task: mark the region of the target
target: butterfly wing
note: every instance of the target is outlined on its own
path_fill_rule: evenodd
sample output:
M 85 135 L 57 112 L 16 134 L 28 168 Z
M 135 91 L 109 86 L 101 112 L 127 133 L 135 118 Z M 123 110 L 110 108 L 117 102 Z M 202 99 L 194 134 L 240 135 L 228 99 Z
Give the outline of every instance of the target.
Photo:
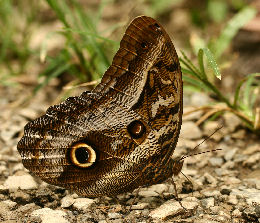
M 182 106 L 182 86 L 181 73 L 177 55 L 168 35 L 162 27 L 153 19 L 142 15 L 133 20 L 127 29 L 120 44 L 120 48 L 113 59 L 112 64 L 105 73 L 99 85 L 91 92 L 83 92 L 79 97 L 70 97 L 61 104 L 52 106 L 47 110 L 45 115 L 27 124 L 24 130 L 24 134 L 17 147 L 25 167 L 45 181 L 50 183 L 74 190 L 79 193 L 91 197 L 106 195 L 112 195 L 131 190 L 141 185 L 155 183 L 162 180 L 172 174 L 170 170 L 162 172 L 162 167 L 167 166 L 176 144 L 181 124 Z M 155 179 L 155 175 L 160 177 Z M 162 179 L 161 174 L 165 175 Z

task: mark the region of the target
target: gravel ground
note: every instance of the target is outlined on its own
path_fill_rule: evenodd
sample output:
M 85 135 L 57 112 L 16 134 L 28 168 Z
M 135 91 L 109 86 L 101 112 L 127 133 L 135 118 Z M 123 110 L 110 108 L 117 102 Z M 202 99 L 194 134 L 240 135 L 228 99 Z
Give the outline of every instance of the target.
M 21 90 L 6 88 L 0 90 L 1 95 L 6 95 L 0 99 L 0 147 L 0 222 L 42 222 L 46 223 L 93 222 L 103 223 L 108 222 L 220 222 L 260 222 L 260 147 L 259 138 L 243 129 L 239 120 L 233 114 L 225 114 L 219 121 L 210 121 L 198 128 L 194 123 L 203 115 L 199 112 L 184 117 L 180 138 L 173 157 L 191 154 L 195 146 L 219 127 L 223 125 L 221 129 L 199 147 L 199 152 L 221 148 L 223 150 L 193 156 L 186 158 L 182 173 L 174 181 L 177 187 L 178 195 L 184 208 L 176 201 L 174 186 L 170 179 L 162 184 L 154 185 L 148 188 L 141 188 L 130 193 L 120 195 L 114 198 L 106 197 L 92 199 L 81 197 L 72 192 L 45 183 L 30 174 L 23 166 L 19 155 L 16 149 L 16 145 L 22 134 L 24 125 L 30 120 L 41 114 L 50 104 L 48 92 L 36 95 L 26 106 L 20 104 L 29 94 L 29 90 Z M 186 100 L 185 104 L 207 103 L 208 99 L 205 95 L 195 94 Z M 184 111 L 190 110 L 190 106 L 185 106 Z

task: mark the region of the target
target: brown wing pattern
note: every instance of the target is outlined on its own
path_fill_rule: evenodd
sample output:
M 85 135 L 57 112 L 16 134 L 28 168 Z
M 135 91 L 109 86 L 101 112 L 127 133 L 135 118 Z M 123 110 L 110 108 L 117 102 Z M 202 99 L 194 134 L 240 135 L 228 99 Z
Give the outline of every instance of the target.
M 59 105 L 50 106 L 45 115 L 25 125 L 24 135 L 18 144 L 18 150 L 21 155 L 24 166 L 32 172 L 47 182 L 74 190 L 79 193 L 91 197 L 117 194 L 134 189 L 139 186 L 163 181 L 173 174 L 171 156 L 174 150 L 180 130 L 182 110 L 182 86 L 181 73 L 177 55 L 169 37 L 161 25 L 151 18 L 144 16 L 140 16 L 133 20 L 127 29 L 120 43 L 120 48 L 114 57 L 111 65 L 105 73 L 99 85 L 91 92 L 84 92 L 78 97 L 71 97 Z M 90 167 L 81 168 L 72 162 L 71 151 L 76 143 L 84 143 L 90 148 L 88 156 L 94 154 L 95 159 Z

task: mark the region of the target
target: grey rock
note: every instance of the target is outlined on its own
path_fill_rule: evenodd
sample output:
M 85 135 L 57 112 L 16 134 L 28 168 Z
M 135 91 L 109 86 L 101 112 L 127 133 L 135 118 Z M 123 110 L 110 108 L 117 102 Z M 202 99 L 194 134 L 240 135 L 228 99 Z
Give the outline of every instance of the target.
M 225 119 L 226 126 L 229 131 L 229 132 L 233 133 L 236 128 L 241 124 L 241 120 L 235 115 L 231 113 L 226 113 L 223 115 L 224 121 Z
M 202 206 L 206 208 L 208 208 L 213 207 L 215 203 L 215 199 L 212 197 L 204 199 L 201 201 Z
M 238 148 L 233 148 L 235 149 L 231 149 L 229 150 L 225 153 L 224 158 L 227 162 L 228 161 L 232 159 L 233 159 L 234 156 L 238 150 Z
M 151 211 L 149 215 L 151 217 L 154 219 L 158 219 L 163 220 L 170 216 L 176 215 L 185 212 L 185 211 L 178 201 L 174 200 L 171 200 L 164 203 L 164 204 L 157 208 Z M 196 209 L 194 208 L 198 207 L 198 202 L 196 201 L 182 201 L 182 205 L 187 209 L 190 210 Z
M 254 188 L 248 188 L 244 189 L 232 189 L 231 195 L 233 195 L 237 197 L 238 198 L 246 199 L 247 204 L 251 206 L 254 203 L 258 203 L 259 205 L 260 201 L 260 190 L 258 190 Z
M 207 184 L 208 183 L 214 185 L 218 184 L 217 183 L 217 180 L 211 175 L 209 173 L 205 173 L 203 176 L 204 181 L 203 179 L 204 185 L 206 183 Z
M 219 214 L 221 208 L 219 207 L 221 206 L 212 206 L 208 208 L 211 210 L 211 213 L 216 215 Z
M 64 197 L 61 199 L 61 207 L 63 208 L 67 208 L 74 204 L 75 200 L 71 195 L 68 195 Z
M 196 106 L 200 105 L 198 106 L 208 105 L 210 101 L 210 100 L 207 94 L 199 92 L 194 92 L 191 96 L 191 104 L 195 106 Z
M 183 116 L 183 121 L 187 122 L 185 121 L 197 120 L 201 117 L 203 112 L 199 110 L 199 111 L 190 112 L 193 111 L 195 107 L 187 106 L 186 105 L 183 109 L 183 114 L 186 114 L 184 115 Z
M 37 188 L 37 184 L 36 183 L 31 175 L 24 175 L 20 176 L 9 176 L 5 182 L 4 181 L 4 186 L 9 189 L 19 189 L 17 188 L 24 189 L 35 189 Z
M 231 134 L 231 137 L 237 139 L 244 139 L 246 134 L 246 131 L 243 129 L 241 129 Z
M 229 205 L 230 204 L 234 205 L 238 204 L 238 198 L 237 200 L 236 195 L 233 195 L 233 194 L 229 196 L 227 201 Z
M 220 194 L 221 193 L 217 190 L 208 190 L 206 189 L 200 192 L 204 195 L 204 196 L 208 198 L 211 197 L 215 197 L 215 198 L 219 196 Z
M 231 161 L 228 161 L 226 162 L 222 165 L 223 170 L 224 169 L 234 169 L 235 167 L 235 162 Z M 230 172 L 228 171 L 226 170 L 226 172 Z
M 13 172 L 14 173 L 21 170 L 23 171 L 27 171 L 26 170 L 23 165 L 22 163 L 17 163 L 19 164 L 14 165 L 12 173 Z
M 224 180 L 226 185 L 230 185 L 237 184 L 241 183 L 241 180 L 235 177 L 229 177 L 227 176 L 222 179 Z
M 230 171 L 226 169 L 221 168 L 217 168 L 214 170 L 217 175 L 220 176 L 225 176 L 230 174 Z
M 260 144 L 255 144 L 247 146 L 243 151 L 242 154 L 247 155 L 251 155 L 256 153 L 260 151 Z
M 133 205 L 131 206 L 131 210 L 142 210 L 148 207 L 149 205 L 149 203 L 139 203 L 135 205 Z
M 215 166 L 220 167 L 223 163 L 223 159 L 220 157 L 213 157 L 209 159 L 209 163 L 213 166 Z
M 162 194 L 164 192 L 168 191 L 168 186 L 165 184 L 156 184 L 151 186 L 147 189 L 150 191 L 153 191 L 159 193 L 157 194 Z
M 232 213 L 233 216 L 236 217 L 241 217 L 242 214 L 239 209 L 235 209 Z
M 3 141 L 8 142 L 12 141 L 13 136 L 20 131 L 20 127 L 16 125 L 10 125 L 6 128 L 1 130 L 3 131 L 0 131 L 0 139 L 1 137 Z
M 253 154 L 247 159 L 243 162 L 243 166 L 249 166 L 249 167 L 259 164 L 260 161 L 260 152 Z M 257 166 L 260 167 L 259 165 Z
M 219 122 L 215 121 L 207 121 L 203 127 L 205 134 L 207 135 L 212 132 L 212 133 L 217 129 L 220 127 Z
M 260 179 L 254 178 L 247 178 L 249 179 L 245 179 L 245 182 L 251 187 L 253 187 L 259 190 L 260 190 Z M 1 189 L 0 191 L 1 193 Z
M 6 201 L 2 201 L 1 203 L 7 206 L 10 210 L 14 208 L 17 204 L 16 202 L 9 200 L 4 200 Z
M 142 190 L 138 192 L 139 196 L 146 197 L 159 197 L 160 195 L 160 194 L 154 191 L 148 190 Z
M 201 138 L 202 134 L 199 128 L 194 122 L 188 121 L 187 122 L 183 122 L 181 128 L 180 137 L 187 139 L 196 139 Z
M 83 211 L 88 209 L 95 201 L 95 200 L 87 198 L 77 198 L 73 204 L 73 207 L 79 210 L 82 210 Z
M 122 217 L 123 216 L 119 213 L 113 212 L 109 212 L 108 214 L 108 218 L 111 219 L 118 219 Z
M 6 204 L 2 202 L 0 202 L 0 219 L 1 221 L 6 220 L 10 220 L 12 214 L 12 210 L 11 212 L 10 209 L 7 204 Z
M 66 213 L 64 211 L 58 210 L 53 210 L 49 208 L 41 208 L 43 209 L 39 209 L 32 212 L 31 215 L 33 217 L 40 217 L 42 223 L 69 223 L 69 221 L 64 217 L 66 217 Z

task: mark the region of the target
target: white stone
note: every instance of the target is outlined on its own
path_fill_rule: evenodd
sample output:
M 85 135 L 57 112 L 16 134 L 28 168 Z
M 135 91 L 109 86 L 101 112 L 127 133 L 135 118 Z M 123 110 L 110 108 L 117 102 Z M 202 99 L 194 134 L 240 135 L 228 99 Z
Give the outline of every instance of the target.
M 64 197 L 61 199 L 61 207 L 63 208 L 67 208 L 74 204 L 75 200 L 71 195 L 68 195 Z
M 226 182 L 226 185 L 238 184 L 241 183 L 241 180 L 235 177 L 227 177 L 225 178 Z
M 10 208 L 9 209 L 15 208 L 14 207 L 18 204 L 15 202 L 10 200 L 6 200 L 1 202 Z
M 241 212 L 237 209 L 235 209 L 232 213 L 233 216 L 237 217 L 241 217 Z
M 213 157 L 209 159 L 209 161 L 212 166 L 216 166 L 220 167 L 223 163 L 223 159 L 220 157 Z
M 73 204 L 73 207 L 79 210 L 83 210 L 83 211 L 89 208 L 95 201 L 95 200 L 87 198 L 77 198 Z
M 199 106 L 208 105 L 210 102 L 210 100 L 207 94 L 200 92 L 194 92 L 191 96 L 190 101 L 191 99 L 191 104 L 195 106 Z
M 157 194 L 162 194 L 164 192 L 168 191 L 168 189 L 167 185 L 163 184 L 156 184 L 151 186 L 147 189 L 150 191 L 153 191 L 159 193 Z
M 225 153 L 224 158 L 227 162 L 228 161 L 232 159 L 236 153 L 238 149 L 239 148 L 236 148 L 229 150 Z
M 220 210 L 220 206 L 213 206 L 209 208 L 211 210 L 212 214 L 218 215 L 216 214 L 218 214 Z
M 247 159 L 243 162 L 243 166 L 252 166 L 257 163 L 259 163 L 260 159 L 260 152 L 253 154 Z
M 234 205 L 238 204 L 238 200 L 235 195 L 230 195 L 228 198 L 228 202 L 227 200 L 228 204 L 230 204 Z
M 215 203 L 215 199 L 212 197 L 204 199 L 201 201 L 203 207 L 208 208 L 213 207 Z
M 41 208 L 43 209 L 39 209 L 32 212 L 31 215 L 32 216 L 40 217 L 42 223 L 69 223 L 69 222 L 66 218 L 65 220 L 66 213 L 64 211 L 58 210 L 53 210 L 49 208 Z
M 203 176 L 204 180 L 205 183 L 205 180 L 208 184 L 209 183 L 213 185 L 216 185 L 217 183 L 217 181 L 213 176 L 206 172 Z
M 113 212 L 109 212 L 108 214 L 108 218 L 111 219 L 116 219 L 121 218 L 121 214 L 119 213 Z
M 4 181 L 4 186 L 9 189 L 18 189 L 18 188 L 26 190 L 27 189 L 35 189 L 37 188 L 37 184 L 36 183 L 31 175 L 22 175 L 20 176 L 9 176 L 5 182 Z
M 183 109 L 183 121 L 199 120 L 198 119 L 203 115 L 203 112 L 201 110 L 197 111 L 195 111 L 193 110 L 197 108 L 198 107 L 184 106 Z M 195 112 L 192 112 L 193 111 Z
M 140 192 L 139 190 L 139 194 L 138 192 L 139 196 L 146 197 L 158 197 L 159 195 L 157 192 L 148 190 L 141 190 Z
M 188 139 L 197 139 L 202 137 L 202 135 L 201 131 L 197 125 L 193 122 L 189 121 L 185 122 L 183 122 L 181 128 L 180 137 Z
M 246 155 L 250 155 L 255 154 L 255 153 L 260 151 L 260 144 L 254 144 L 252 145 L 251 145 L 245 148 L 242 152 L 242 154 Z
M 231 113 L 226 113 L 221 117 L 224 117 L 226 125 L 227 129 L 228 127 L 229 132 L 232 132 L 233 133 L 237 126 L 241 124 L 241 120 L 235 115 Z
M 176 215 L 185 212 L 185 211 L 178 201 L 174 200 L 169 200 L 159 207 L 151 211 L 149 215 L 151 217 L 154 219 L 158 219 L 163 220 L 169 216 Z M 198 205 L 198 202 L 196 201 L 182 201 L 182 204 L 186 209 L 191 210 L 195 209 Z
M 149 205 L 149 203 L 139 203 L 135 205 L 133 205 L 131 206 L 131 210 L 142 210 L 148 207 Z
M 247 178 L 249 179 L 245 179 L 245 181 L 252 185 L 255 185 L 252 187 L 254 187 L 259 190 L 260 190 L 260 179 L 254 178 Z
M 235 195 L 237 197 L 241 198 L 245 198 L 247 203 L 247 204 L 252 205 L 254 203 L 260 204 L 260 190 L 258 190 L 254 188 L 250 188 L 246 189 L 232 189 L 232 191 L 230 195 Z

